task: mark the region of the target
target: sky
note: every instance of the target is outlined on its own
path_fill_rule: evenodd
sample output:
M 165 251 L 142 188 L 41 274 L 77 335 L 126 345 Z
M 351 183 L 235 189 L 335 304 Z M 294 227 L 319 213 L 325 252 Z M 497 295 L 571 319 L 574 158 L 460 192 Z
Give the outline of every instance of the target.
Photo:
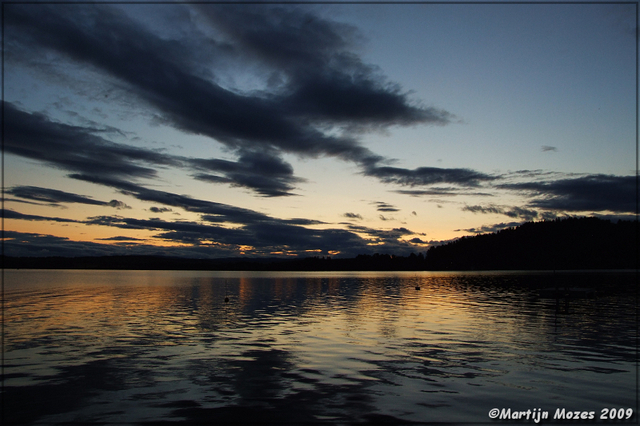
M 574 216 L 596 216 L 614 220 L 635 218 L 637 121 L 636 4 L 130 4 L 38 4 L 3 4 L 4 251 L 9 256 L 83 256 L 145 254 L 202 258 L 323 256 L 342 257 L 379 253 L 406 255 L 465 236 L 495 231 L 527 222 Z

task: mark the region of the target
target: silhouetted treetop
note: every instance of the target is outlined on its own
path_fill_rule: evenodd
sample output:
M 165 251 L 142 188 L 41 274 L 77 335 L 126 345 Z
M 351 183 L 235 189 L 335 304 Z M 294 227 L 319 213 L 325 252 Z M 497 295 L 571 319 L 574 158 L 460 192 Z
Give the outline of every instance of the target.
M 529 222 L 515 228 L 508 228 L 495 233 L 461 238 L 448 244 L 429 248 L 426 259 L 426 269 L 435 270 L 459 270 L 480 269 L 484 270 L 523 269 L 621 269 L 637 268 L 638 263 L 638 230 L 636 221 L 620 221 L 616 223 L 592 217 L 558 219 L 550 221 Z

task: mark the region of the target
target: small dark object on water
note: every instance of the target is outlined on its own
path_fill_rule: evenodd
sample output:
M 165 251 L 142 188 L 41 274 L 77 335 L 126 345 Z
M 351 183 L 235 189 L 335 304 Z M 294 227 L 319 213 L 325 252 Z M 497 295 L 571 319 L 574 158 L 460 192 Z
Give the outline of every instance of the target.
M 421 289 L 420 286 L 416 286 L 415 288 L 416 290 L 420 290 Z
M 229 302 L 229 298 L 227 297 L 225 297 L 224 302 L 227 303 Z

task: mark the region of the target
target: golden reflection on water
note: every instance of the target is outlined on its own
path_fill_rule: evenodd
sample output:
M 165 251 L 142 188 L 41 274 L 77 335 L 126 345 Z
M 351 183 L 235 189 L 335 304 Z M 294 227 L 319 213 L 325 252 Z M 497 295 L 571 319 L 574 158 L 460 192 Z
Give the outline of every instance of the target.
M 112 276 L 107 272 L 94 273 L 87 271 L 81 274 L 73 274 L 57 286 L 52 282 L 43 290 L 19 290 L 9 283 L 5 302 L 6 344 L 10 345 L 72 329 L 77 337 L 83 332 L 90 333 L 102 328 L 104 336 L 112 336 L 119 342 L 150 335 L 167 338 L 166 342 L 156 340 L 156 344 L 171 344 L 172 339 L 189 339 L 190 333 L 227 325 L 240 325 L 245 317 L 266 306 L 278 305 L 279 309 L 266 315 L 270 317 L 284 312 L 287 302 L 297 306 L 296 313 L 326 326 L 325 333 L 335 333 L 340 330 L 348 336 L 356 332 L 366 335 L 375 334 L 383 338 L 410 339 L 421 333 L 442 334 L 460 333 L 471 326 L 479 338 L 486 341 L 501 341 L 533 331 L 530 337 L 541 343 L 547 336 L 536 332 L 531 320 L 539 326 L 548 323 L 548 313 L 536 311 L 534 315 L 526 315 L 526 309 L 503 294 L 498 297 L 465 290 L 452 285 L 450 280 L 439 277 L 411 277 L 407 280 L 388 279 L 383 282 L 375 278 L 364 279 L 350 294 L 341 294 L 341 289 L 351 283 L 337 277 L 319 278 L 277 277 L 265 283 L 253 277 L 219 278 L 205 276 L 176 279 L 175 274 L 127 272 Z M 413 282 L 419 282 L 422 290 L 416 290 Z M 228 296 L 231 300 L 227 305 L 223 299 Z
M 565 308 L 554 301 L 537 299 L 535 290 L 519 284 L 507 276 L 499 286 L 497 277 L 423 273 L 387 274 L 277 274 L 141 271 L 5 271 L 5 357 L 9 366 L 6 387 L 28 387 L 54 379 L 61 369 L 122 358 L 133 375 L 146 377 L 141 383 L 122 379 L 127 392 L 135 391 L 150 401 L 170 397 L 156 389 L 180 389 L 219 407 L 246 394 L 246 379 L 234 375 L 247 368 L 268 377 L 269 383 L 288 395 L 303 391 L 323 393 L 327 385 L 337 393 L 356 388 L 390 413 L 405 420 L 449 420 L 450 411 L 433 407 L 449 407 L 463 420 L 482 421 L 478 413 L 489 408 L 475 390 L 513 404 L 524 398 L 541 405 L 551 398 L 567 402 L 581 401 L 585 394 L 576 384 L 587 377 L 606 389 L 613 402 L 633 386 L 633 359 L 632 330 L 620 326 L 633 323 L 633 302 L 607 295 L 597 300 L 575 300 Z

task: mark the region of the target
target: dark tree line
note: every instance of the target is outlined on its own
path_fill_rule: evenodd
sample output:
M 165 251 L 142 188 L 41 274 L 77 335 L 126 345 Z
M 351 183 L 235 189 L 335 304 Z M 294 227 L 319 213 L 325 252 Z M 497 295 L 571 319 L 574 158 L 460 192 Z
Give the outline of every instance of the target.
M 551 221 L 529 222 L 515 228 L 508 228 L 495 233 L 462 238 L 448 244 L 430 248 L 426 257 L 426 269 L 435 270 L 471 270 L 476 269 L 487 270 L 594 269 L 634 269 L 638 267 L 638 223 L 634 221 L 620 221 L 616 223 L 596 218 L 561 218 Z

